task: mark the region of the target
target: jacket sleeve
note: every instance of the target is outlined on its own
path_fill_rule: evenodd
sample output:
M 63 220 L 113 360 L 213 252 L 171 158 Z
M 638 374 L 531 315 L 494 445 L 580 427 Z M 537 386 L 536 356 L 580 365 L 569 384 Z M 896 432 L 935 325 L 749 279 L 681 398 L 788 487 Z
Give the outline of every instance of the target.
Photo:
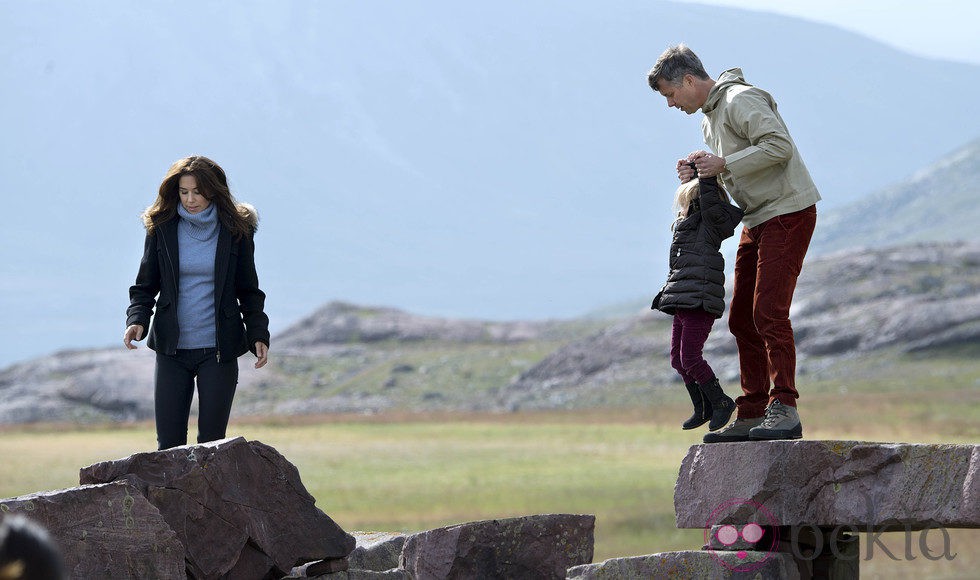
M 744 214 L 742 210 L 725 201 L 722 197 L 716 178 L 706 178 L 699 181 L 699 193 L 703 226 L 711 232 L 712 236 L 719 245 L 724 240 L 732 236 Z
M 269 318 L 264 312 L 265 293 L 260 289 L 254 261 L 254 253 L 255 249 L 253 235 L 241 237 L 236 270 L 235 290 L 243 320 L 245 325 L 248 347 L 254 354 L 255 342 L 263 342 L 268 346 L 270 342 L 269 325 Z
M 773 165 L 785 162 L 794 155 L 794 146 L 787 130 L 768 99 L 764 94 L 758 91 L 746 91 L 737 95 L 726 109 L 728 117 L 727 124 L 730 130 L 750 144 L 745 148 L 725 156 L 727 170 L 737 179 Z
M 127 310 L 127 317 L 126 326 L 137 324 L 144 327 L 144 335 L 140 339 L 144 338 L 149 329 L 150 320 L 156 303 L 156 298 L 160 291 L 161 283 L 159 260 L 157 249 L 157 235 L 147 233 L 145 241 L 143 255 L 134 285 L 129 288 L 130 304 Z

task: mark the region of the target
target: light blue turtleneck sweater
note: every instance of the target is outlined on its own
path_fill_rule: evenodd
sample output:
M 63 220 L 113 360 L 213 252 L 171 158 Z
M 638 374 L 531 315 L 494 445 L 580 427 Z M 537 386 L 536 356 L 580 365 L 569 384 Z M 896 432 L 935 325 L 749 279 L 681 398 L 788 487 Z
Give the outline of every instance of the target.
M 196 214 L 189 213 L 182 205 L 178 205 L 179 283 L 177 305 L 179 331 L 178 349 L 190 349 L 216 347 L 215 298 L 215 260 L 219 226 L 216 207 L 211 203 L 208 208 Z

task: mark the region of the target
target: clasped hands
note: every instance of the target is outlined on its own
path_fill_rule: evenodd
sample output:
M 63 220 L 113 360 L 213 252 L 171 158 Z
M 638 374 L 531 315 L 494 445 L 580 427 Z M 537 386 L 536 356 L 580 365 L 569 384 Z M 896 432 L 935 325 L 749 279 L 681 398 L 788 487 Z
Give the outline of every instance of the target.
M 697 177 L 708 177 L 717 176 L 725 170 L 726 164 L 725 158 L 717 156 L 703 150 L 699 150 L 692 153 L 685 158 L 678 160 L 676 168 L 678 177 L 683 184 Z M 689 166 L 692 162 L 697 169 L 697 173 Z

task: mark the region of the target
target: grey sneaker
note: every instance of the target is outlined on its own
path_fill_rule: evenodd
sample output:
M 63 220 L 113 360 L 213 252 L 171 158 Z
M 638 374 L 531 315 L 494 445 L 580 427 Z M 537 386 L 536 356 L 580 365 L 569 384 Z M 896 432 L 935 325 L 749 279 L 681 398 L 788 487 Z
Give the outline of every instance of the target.
M 751 429 L 762 424 L 764 417 L 744 419 L 737 419 L 722 430 L 705 434 L 703 438 L 704 443 L 742 442 L 751 440 L 749 434 Z
M 763 421 L 761 425 L 750 430 L 749 435 L 752 440 L 775 440 L 802 439 L 802 427 L 797 409 L 791 406 L 783 404 L 775 399 L 768 407 Z

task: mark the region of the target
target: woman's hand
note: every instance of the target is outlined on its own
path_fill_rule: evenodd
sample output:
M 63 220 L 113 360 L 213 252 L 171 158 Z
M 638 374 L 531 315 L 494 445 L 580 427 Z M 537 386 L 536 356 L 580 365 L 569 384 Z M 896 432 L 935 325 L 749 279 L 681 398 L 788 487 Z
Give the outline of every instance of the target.
M 255 345 L 255 352 L 258 358 L 258 359 L 254 365 L 256 369 L 263 367 L 268 361 L 268 346 L 264 343 L 256 340 Z
M 144 327 L 141 325 L 130 325 L 126 330 L 124 334 L 124 343 L 127 349 L 133 350 L 138 347 L 131 342 L 134 341 L 140 341 L 143 337 Z

